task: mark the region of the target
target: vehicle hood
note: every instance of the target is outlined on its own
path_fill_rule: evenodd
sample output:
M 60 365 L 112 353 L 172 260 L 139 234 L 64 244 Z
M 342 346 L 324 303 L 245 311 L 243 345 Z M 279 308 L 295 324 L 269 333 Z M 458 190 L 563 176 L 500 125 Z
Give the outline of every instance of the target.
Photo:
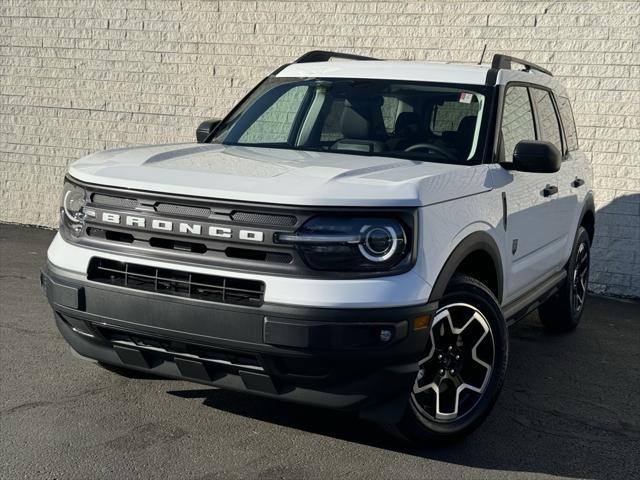
M 395 158 L 267 148 L 228 146 L 216 144 L 175 144 L 124 148 L 99 152 L 80 159 L 71 165 L 68 173 L 78 180 L 93 184 L 181 195 L 251 202 L 317 206 L 420 206 L 482 192 L 489 189 L 486 179 L 488 174 L 486 166 L 466 166 L 421 162 Z

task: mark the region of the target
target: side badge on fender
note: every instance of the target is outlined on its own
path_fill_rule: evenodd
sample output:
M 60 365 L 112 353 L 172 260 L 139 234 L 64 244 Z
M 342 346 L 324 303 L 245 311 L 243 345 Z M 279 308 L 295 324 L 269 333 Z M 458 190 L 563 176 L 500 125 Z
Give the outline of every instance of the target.
M 514 239 L 512 243 L 512 254 L 516 255 L 515 254 L 517 250 L 518 244 L 518 239 Z

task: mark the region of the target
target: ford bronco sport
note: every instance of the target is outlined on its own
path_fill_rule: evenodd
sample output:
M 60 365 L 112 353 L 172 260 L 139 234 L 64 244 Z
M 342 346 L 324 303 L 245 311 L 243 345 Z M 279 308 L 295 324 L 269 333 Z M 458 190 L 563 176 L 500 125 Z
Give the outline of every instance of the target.
M 111 368 L 125 368 L 300 403 L 354 411 L 413 442 L 440 442 L 462 437 L 480 424 L 492 407 L 503 384 L 508 361 L 508 326 L 536 308 L 546 329 L 565 332 L 577 326 L 585 306 L 594 216 L 590 166 L 579 148 L 570 104 L 565 90 L 548 71 L 527 61 L 496 54 L 490 67 L 382 60 L 316 50 L 274 72 L 246 96 L 222 121 L 205 121 L 197 130 L 198 143 L 133 147 L 95 153 L 72 164 L 64 183 L 60 211 L 60 229 L 50 247 L 41 280 L 61 334 L 77 353 Z

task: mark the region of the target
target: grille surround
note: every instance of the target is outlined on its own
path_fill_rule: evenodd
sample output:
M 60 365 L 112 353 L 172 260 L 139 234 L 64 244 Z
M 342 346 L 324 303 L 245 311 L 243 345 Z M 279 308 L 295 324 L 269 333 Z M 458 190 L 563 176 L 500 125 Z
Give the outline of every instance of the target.
M 88 280 L 110 285 L 173 296 L 217 303 L 258 307 L 262 305 L 264 301 L 265 285 L 262 281 L 242 279 L 213 275 L 199 274 L 106 259 L 93 256 L 89 264 L 87 276 Z
M 67 176 L 65 180 L 88 190 L 91 199 L 96 194 L 117 197 L 135 198 L 140 204 L 132 211 L 141 216 L 166 216 L 167 221 L 204 222 L 229 228 L 234 230 L 243 228 L 260 230 L 264 232 L 263 242 L 249 242 L 235 235 L 231 238 L 207 238 L 203 235 L 207 249 L 203 254 L 202 249 L 184 248 L 182 240 L 174 243 L 179 247 L 170 249 L 153 247 L 148 243 L 150 235 L 148 229 L 122 224 L 116 225 L 115 219 L 106 221 L 114 224 L 105 230 L 114 230 L 109 236 L 88 234 L 105 229 L 105 223 L 97 220 L 97 215 L 86 219 L 87 227 L 80 236 L 72 235 L 70 228 L 61 228 L 60 233 L 67 242 L 118 254 L 141 255 L 163 261 L 205 266 L 252 274 L 273 274 L 291 277 L 345 279 L 374 278 L 400 274 L 409 271 L 415 264 L 417 256 L 415 250 L 404 268 L 391 272 L 318 271 L 308 266 L 295 246 L 279 244 L 274 233 L 292 233 L 311 218 L 320 215 L 336 214 L 340 216 L 379 215 L 398 217 L 409 226 L 413 233 L 413 241 L 417 243 L 417 233 L 418 209 L 414 207 L 382 207 L 304 206 L 264 203 L 200 197 L 120 188 L 86 183 Z M 210 216 L 201 220 L 158 212 L 155 207 L 162 203 L 210 208 Z M 167 240 L 192 235 L 172 232 L 158 234 Z M 131 209 L 115 208 L 110 213 L 117 215 L 129 215 Z M 237 212 L 258 213 L 266 216 L 254 217 L 238 216 Z M 246 255 L 238 255 L 236 249 L 228 247 L 238 247 L 248 251 Z M 100 214 L 100 206 L 92 202 L 87 205 L 96 208 L 96 214 Z M 269 220 L 278 224 L 285 223 L 290 225 L 268 225 Z M 125 238 L 121 234 L 130 234 L 134 236 Z
M 294 215 L 268 213 L 246 210 L 234 210 L 227 214 L 229 219 L 234 222 L 250 225 L 259 225 L 267 227 L 278 227 L 283 228 L 296 226 L 298 222 L 298 218 Z M 171 203 L 162 201 L 155 203 L 153 209 L 160 214 L 184 217 L 209 218 L 212 213 L 212 208 L 208 206 L 193 205 L 177 203 Z M 138 199 L 100 193 L 93 193 L 91 197 L 92 203 L 97 205 L 134 210 L 142 205 Z

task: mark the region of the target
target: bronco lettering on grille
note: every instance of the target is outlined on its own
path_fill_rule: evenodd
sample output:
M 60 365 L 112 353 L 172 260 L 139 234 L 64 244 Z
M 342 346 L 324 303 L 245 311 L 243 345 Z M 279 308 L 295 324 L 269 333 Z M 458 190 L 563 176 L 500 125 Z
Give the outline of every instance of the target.
M 130 227 L 165 232 L 169 232 L 192 236 L 200 236 L 205 235 L 210 237 L 227 239 L 236 238 L 240 240 L 254 242 L 264 242 L 264 232 L 260 231 L 242 229 L 235 231 L 231 228 L 221 226 L 187 222 L 179 222 L 155 218 L 148 218 L 141 216 L 123 215 L 110 212 L 102 212 L 98 219 L 102 222 Z

